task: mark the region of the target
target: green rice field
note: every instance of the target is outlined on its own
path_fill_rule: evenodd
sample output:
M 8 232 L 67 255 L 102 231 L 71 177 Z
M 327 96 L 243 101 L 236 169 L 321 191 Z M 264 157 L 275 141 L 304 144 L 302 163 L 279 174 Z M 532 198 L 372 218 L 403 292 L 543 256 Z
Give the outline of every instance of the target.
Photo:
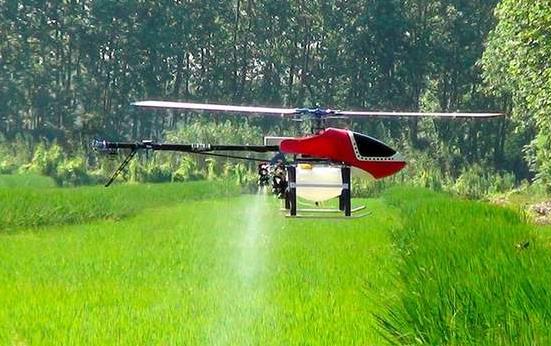
M 19 188 L 23 187 L 32 188 L 48 188 L 55 187 L 55 182 L 51 178 L 43 176 L 33 174 L 29 174 L 9 175 L 0 174 L 0 188 Z
M 13 186 L 0 188 L 0 345 L 382 345 L 387 344 L 470 345 L 545 345 L 551 343 L 551 240 L 548 230 L 530 225 L 514 211 L 419 189 L 393 188 L 378 198 L 353 201 L 367 206 L 371 214 L 363 219 L 345 220 L 288 219 L 280 213 L 278 201 L 267 195 L 241 195 L 238 188 L 227 183 L 201 183 L 72 188 Z

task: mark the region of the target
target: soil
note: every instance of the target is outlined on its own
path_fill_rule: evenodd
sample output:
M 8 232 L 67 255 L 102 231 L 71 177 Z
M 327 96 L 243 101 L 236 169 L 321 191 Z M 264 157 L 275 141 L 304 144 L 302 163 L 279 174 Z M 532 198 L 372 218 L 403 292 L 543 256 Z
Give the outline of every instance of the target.
M 551 201 L 545 201 L 529 206 L 529 210 L 534 216 L 534 220 L 536 224 L 551 224 Z

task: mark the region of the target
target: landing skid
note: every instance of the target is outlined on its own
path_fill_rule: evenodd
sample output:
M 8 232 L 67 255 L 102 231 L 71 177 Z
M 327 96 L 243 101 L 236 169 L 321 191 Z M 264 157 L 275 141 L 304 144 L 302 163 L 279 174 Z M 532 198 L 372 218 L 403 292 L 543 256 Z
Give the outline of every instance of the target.
M 367 216 L 371 214 L 370 212 L 356 215 L 347 216 L 339 215 L 308 215 L 298 214 L 294 216 L 288 215 L 284 216 L 287 218 L 308 219 L 344 219 L 348 220 L 349 219 L 359 219 Z
M 342 211 L 338 209 L 333 209 L 312 208 L 308 209 L 297 209 L 297 212 L 305 212 L 324 213 L 335 213 L 342 212 Z M 358 211 L 362 210 L 366 208 L 365 206 L 361 206 L 351 209 L 351 213 L 354 213 Z M 284 210 L 286 209 L 281 209 Z
M 297 209 L 297 212 L 305 212 L 324 213 L 340 213 L 343 211 L 338 209 L 322 208 L 305 208 L 303 209 Z M 354 213 L 365 209 L 367 207 L 365 206 L 360 206 L 352 209 L 351 208 L 351 213 Z M 287 210 L 289 209 L 281 208 L 280 208 L 280 211 L 285 212 L 289 211 Z
M 360 211 L 366 209 L 366 206 L 359 206 L 351 209 L 351 216 L 335 215 L 330 214 L 342 213 L 342 211 L 338 209 L 307 208 L 305 209 L 297 209 L 297 214 L 293 215 L 287 214 L 286 217 L 291 218 L 313 218 L 336 219 L 348 219 L 350 218 L 355 219 L 364 217 L 369 215 L 372 213 L 368 212 L 354 215 L 355 213 Z M 288 212 L 288 209 L 282 208 L 279 210 L 283 212 Z

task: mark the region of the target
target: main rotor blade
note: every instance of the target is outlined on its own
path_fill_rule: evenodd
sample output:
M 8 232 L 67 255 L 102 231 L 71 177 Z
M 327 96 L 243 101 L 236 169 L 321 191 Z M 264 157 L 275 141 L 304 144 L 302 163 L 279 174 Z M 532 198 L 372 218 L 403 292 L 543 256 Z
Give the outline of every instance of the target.
M 341 115 L 355 117 L 353 116 L 378 117 L 431 117 L 454 118 L 492 118 L 504 115 L 502 113 L 475 113 L 453 112 L 448 113 L 444 112 L 390 112 L 368 111 L 336 111 L 334 115 Z
M 208 104 L 161 101 L 141 101 L 132 103 L 132 105 L 139 107 L 169 109 L 174 109 L 204 111 L 240 112 L 279 115 L 284 116 L 298 113 L 296 109 L 284 108 L 259 107 L 247 106 L 236 106 L 228 105 Z

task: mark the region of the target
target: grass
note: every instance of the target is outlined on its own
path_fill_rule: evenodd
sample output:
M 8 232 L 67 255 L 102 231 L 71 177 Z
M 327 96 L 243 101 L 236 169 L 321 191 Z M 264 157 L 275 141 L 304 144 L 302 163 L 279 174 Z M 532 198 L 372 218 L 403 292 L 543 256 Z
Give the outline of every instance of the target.
M 52 188 L 56 186 L 55 182 L 51 178 L 43 176 L 32 174 L 3 175 L 0 174 L 0 189 L 7 188 L 23 187 L 30 188 Z
M 119 219 L 136 213 L 146 208 L 162 206 L 192 200 L 234 195 L 239 193 L 238 187 L 224 182 L 196 182 L 185 184 L 118 185 L 107 188 L 97 186 L 93 187 L 63 188 L 39 188 L 17 187 L 0 190 L 0 232 L 29 227 L 41 227 L 49 225 L 82 223 L 97 219 Z
M 285 219 L 279 214 L 275 200 L 265 196 L 244 196 L 238 198 L 198 201 L 144 211 L 137 215 L 120 221 L 105 221 L 5 234 L 0 239 L 0 324 L 0 344 L 124 344 L 131 345 L 192 344 L 218 345 L 223 344 L 381 344 L 382 340 L 376 329 L 375 312 L 382 313 L 380 302 L 391 301 L 395 288 L 385 277 L 395 269 L 388 233 L 393 218 L 379 201 L 369 201 L 369 207 L 377 213 L 370 219 L 345 222 Z
M 413 189 L 395 189 L 385 195 L 386 202 L 400 210 L 403 217 L 402 225 L 394 229 L 394 241 L 401 256 L 400 275 L 398 280 L 403 286 L 401 298 L 388 307 L 387 314 L 380 318 L 390 340 L 397 344 L 467 345 L 491 345 L 547 344 L 551 343 L 551 274 L 549 270 L 551 263 L 549 243 L 537 234 L 533 226 L 527 225 L 518 214 L 510 210 L 481 203 L 457 200 L 446 195 Z
M 80 189 L 24 189 L 19 201 L 10 201 L 9 214 L 30 216 L 45 209 L 44 226 L 0 232 L 0 344 L 84 344 L 89 345 L 260 344 L 381 345 L 385 344 L 482 345 L 550 344 L 551 338 L 551 252 L 550 228 L 535 228 L 511 210 L 418 189 L 395 188 L 383 193 L 382 198 L 362 201 L 372 213 L 367 218 L 347 221 L 287 219 L 279 215 L 277 202 L 266 196 L 236 196 L 235 188 L 224 189 L 217 185 L 196 183 Z M 73 213 L 48 211 L 52 204 Z M 27 207 L 13 212 L 21 203 Z M 107 212 L 119 208 L 118 215 Z

